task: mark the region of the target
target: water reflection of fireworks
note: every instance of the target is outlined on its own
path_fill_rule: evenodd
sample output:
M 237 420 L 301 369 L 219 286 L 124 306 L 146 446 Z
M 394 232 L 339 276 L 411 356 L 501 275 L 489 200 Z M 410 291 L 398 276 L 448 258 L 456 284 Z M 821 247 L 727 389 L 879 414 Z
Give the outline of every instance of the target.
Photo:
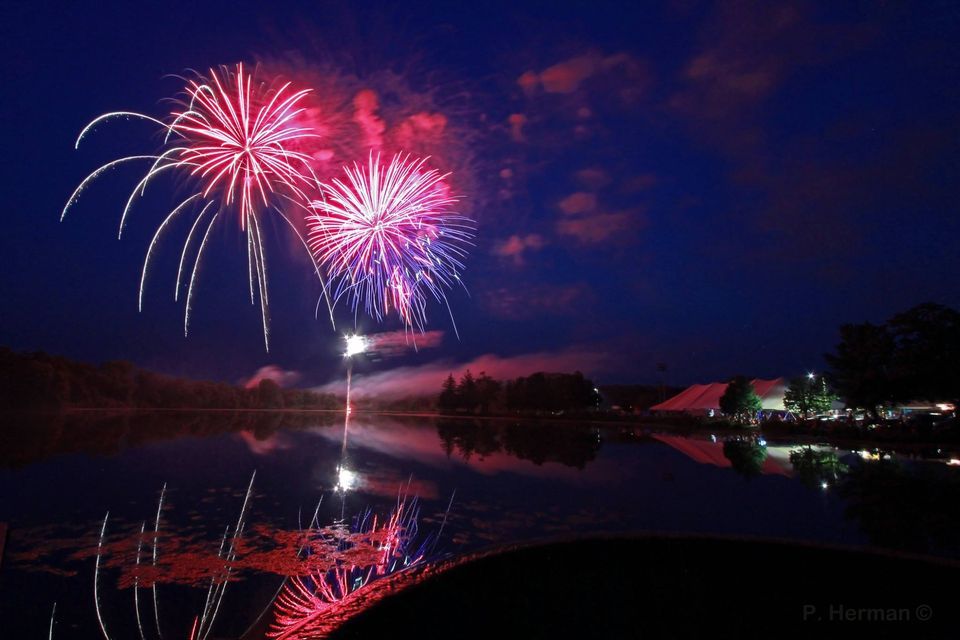
M 286 584 L 276 599 L 275 619 L 268 636 L 280 639 L 302 638 L 310 628 L 336 610 L 339 603 L 377 579 L 419 565 L 435 545 L 436 538 L 428 536 L 418 541 L 418 527 L 419 505 L 417 499 L 400 496 L 396 506 L 388 518 L 382 521 L 368 509 L 354 519 L 349 531 L 332 541 L 336 550 L 337 559 L 331 567 L 302 576 L 294 576 Z
M 298 523 L 297 530 L 285 531 L 248 523 L 256 472 L 251 476 L 236 523 L 226 528 L 207 560 L 199 558 L 196 550 L 173 537 L 158 542 L 167 487 L 161 491 L 156 520 L 140 523 L 120 540 L 108 530 L 117 526 L 117 518 L 107 514 L 99 525 L 94 547 L 84 556 L 94 560 L 93 593 L 96 622 L 104 640 L 115 640 L 118 623 L 109 614 L 111 607 L 102 607 L 104 571 L 122 569 L 120 588 L 132 588 L 137 635 L 143 640 L 148 637 L 205 640 L 211 637 L 223 604 L 228 583 L 236 580 L 244 570 L 266 569 L 286 577 L 242 637 L 246 636 L 272 610 L 275 617 L 267 635 L 279 638 L 301 638 L 311 636 L 316 629 L 338 623 L 341 604 L 356 603 L 352 596 L 383 577 L 403 574 L 406 570 L 422 566 L 434 553 L 444 525 L 433 535 L 420 536 L 419 525 L 420 501 L 402 489 L 386 519 L 369 508 L 347 522 L 341 519 L 330 526 L 319 526 L 321 499 L 308 523 Z M 177 632 L 169 620 L 162 627 L 157 586 L 162 580 L 204 588 L 207 594 L 196 601 L 196 615 L 182 617 Z M 50 612 L 49 635 L 53 635 L 57 607 Z M 445 524 L 453 499 L 452 495 L 443 519 Z M 186 558 L 190 566 L 174 568 Z M 144 599 L 144 589 L 152 591 Z
M 237 543 L 243 534 L 256 472 L 251 476 L 237 522 L 233 529 L 233 536 L 229 525 L 225 529 L 217 556 L 221 560 L 219 570 L 211 576 L 202 612 L 194 618 L 188 640 L 207 640 L 222 604 L 227 586 L 237 554 Z M 102 524 L 98 540 L 94 572 L 93 588 L 96 617 L 102 634 L 105 640 L 111 640 L 101 609 L 99 583 L 100 573 L 109 516 L 107 511 Z M 146 527 L 146 520 L 141 524 L 136 551 L 136 572 L 133 585 L 136 623 L 141 640 L 145 640 L 146 636 L 143 626 L 139 594 L 141 555 Z M 165 483 L 160 494 L 153 534 L 152 566 L 155 574 L 158 558 L 157 543 L 160 525 L 160 520 L 166 489 Z M 158 638 L 162 638 L 156 581 L 152 585 L 153 608 Z M 53 626 L 53 613 L 51 619 L 51 637 Z

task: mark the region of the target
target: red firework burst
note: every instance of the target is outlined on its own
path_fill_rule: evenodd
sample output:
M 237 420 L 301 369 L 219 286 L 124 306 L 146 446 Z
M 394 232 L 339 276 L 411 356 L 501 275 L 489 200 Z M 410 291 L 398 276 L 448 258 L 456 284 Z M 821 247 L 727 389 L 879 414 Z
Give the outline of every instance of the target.
M 142 309 L 145 281 L 153 250 L 160 236 L 174 218 L 186 212 L 193 212 L 194 220 L 183 246 L 176 280 L 175 299 L 186 289 L 184 332 L 188 332 L 196 275 L 211 229 L 223 210 L 236 207 L 247 241 L 251 303 L 259 296 L 265 345 L 269 351 L 269 304 L 265 258 L 259 216 L 271 205 L 299 236 L 297 229 L 276 205 L 277 193 L 305 208 L 309 202 L 307 191 L 316 181 L 310 166 L 310 156 L 297 150 L 304 140 L 318 135 L 311 128 L 298 123 L 308 89 L 293 91 L 289 82 L 281 85 L 258 82 L 240 63 L 234 72 L 225 67 L 187 82 L 183 109 L 171 112 L 169 124 L 147 115 L 130 112 L 112 112 L 99 116 L 82 130 L 77 140 L 77 146 L 96 125 L 108 120 L 137 118 L 159 125 L 164 131 L 162 150 L 156 154 L 128 156 L 108 162 L 87 176 L 72 194 L 64 208 L 61 220 L 92 180 L 116 166 L 132 161 L 151 161 L 150 168 L 134 188 L 123 209 L 118 236 L 122 234 L 128 214 L 136 198 L 142 196 L 151 180 L 162 173 L 183 173 L 197 180 L 198 188 L 169 212 L 158 227 L 148 248 L 141 276 L 139 305 Z M 187 279 L 187 256 L 195 246 L 193 265 Z
M 304 111 L 300 103 L 310 89 L 288 92 L 289 82 L 274 91 L 267 92 L 262 86 L 254 87 L 252 75 L 244 73 L 242 63 L 237 65 L 236 73 L 223 72 L 221 77 L 211 69 L 209 82 L 191 81 L 188 88 L 189 102 L 187 110 L 173 113 L 171 131 L 182 136 L 184 145 L 179 148 L 175 161 L 191 169 L 191 175 L 200 176 L 205 183 L 204 198 L 218 187 L 223 187 L 226 204 L 232 204 L 239 190 L 241 222 L 242 226 L 255 211 L 255 200 L 257 196 L 265 207 L 269 205 L 267 192 L 274 192 L 276 185 L 283 185 L 305 200 L 303 189 L 310 184 L 309 156 L 294 150 L 292 145 L 306 138 L 315 136 L 311 129 L 296 125 L 296 117 Z

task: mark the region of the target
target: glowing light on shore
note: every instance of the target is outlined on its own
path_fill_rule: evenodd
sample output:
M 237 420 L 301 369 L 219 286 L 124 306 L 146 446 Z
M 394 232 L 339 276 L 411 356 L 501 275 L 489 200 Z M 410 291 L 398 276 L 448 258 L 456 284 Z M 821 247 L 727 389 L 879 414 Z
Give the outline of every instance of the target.
M 354 334 L 345 337 L 346 349 L 343 356 L 347 358 L 364 353 L 368 347 L 368 342 L 365 336 Z

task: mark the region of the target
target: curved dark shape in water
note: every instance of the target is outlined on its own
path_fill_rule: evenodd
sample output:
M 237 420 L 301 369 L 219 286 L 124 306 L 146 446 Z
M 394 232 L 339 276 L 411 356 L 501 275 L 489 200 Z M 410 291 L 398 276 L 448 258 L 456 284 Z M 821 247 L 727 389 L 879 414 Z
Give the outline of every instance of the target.
M 402 581 L 402 575 L 387 591 L 355 604 L 354 613 L 344 612 L 330 638 L 422 638 L 428 637 L 605 638 L 752 637 L 774 633 L 779 636 L 832 637 L 859 629 L 877 637 L 951 637 L 960 618 L 950 587 L 960 576 L 960 564 L 905 555 L 768 540 L 690 536 L 651 536 L 585 539 L 516 547 L 446 563 Z

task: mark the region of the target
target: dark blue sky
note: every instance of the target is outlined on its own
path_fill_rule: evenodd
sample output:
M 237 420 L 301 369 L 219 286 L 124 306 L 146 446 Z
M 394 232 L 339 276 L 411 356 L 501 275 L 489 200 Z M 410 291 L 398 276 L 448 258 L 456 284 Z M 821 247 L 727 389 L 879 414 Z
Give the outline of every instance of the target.
M 263 351 L 259 314 L 246 295 L 245 246 L 239 229 L 224 226 L 214 236 L 202 270 L 190 338 L 182 336 L 182 307 L 171 300 L 179 242 L 165 244 L 141 314 L 135 309 L 140 266 L 152 232 L 175 201 L 177 183 L 158 188 L 135 209 L 122 242 L 114 237 L 119 215 L 138 174 L 118 170 L 90 188 L 64 223 L 58 222 L 62 204 L 87 172 L 120 154 L 154 151 L 158 142 L 148 127 L 123 122 L 100 130 L 76 152 L 72 146 L 79 129 L 101 112 L 124 109 L 163 115 L 163 99 L 181 88 L 168 74 L 243 61 L 281 70 L 296 82 L 336 85 L 348 97 L 362 88 L 376 92 L 389 134 L 414 114 L 443 115 L 440 149 L 453 168 L 479 232 L 464 280 L 470 290 L 449 296 L 462 338 L 457 342 L 442 306 L 429 309 L 430 328 L 447 332 L 440 345 L 405 357 L 364 362 L 367 371 L 442 361 L 441 369 L 485 355 L 508 373 L 533 365 L 581 367 L 603 382 L 653 381 L 657 361 L 668 363 L 670 383 L 704 381 L 741 373 L 754 376 L 789 375 L 821 366 L 842 322 L 877 321 L 925 300 L 960 307 L 959 197 L 960 193 L 960 12 L 953 3 L 614 3 L 582 2 L 323 3 L 4 3 L 0 23 L 5 97 L 2 102 L 4 223 L 0 235 L 0 343 L 95 361 L 121 358 L 173 374 L 239 380 L 267 363 L 303 373 L 305 382 L 324 382 L 341 368 L 339 334 L 312 316 L 319 289 L 281 226 L 270 227 L 268 246 L 273 326 L 272 352 Z M 361 320 L 362 331 L 399 329 Z M 344 310 L 340 329 L 353 326 Z

